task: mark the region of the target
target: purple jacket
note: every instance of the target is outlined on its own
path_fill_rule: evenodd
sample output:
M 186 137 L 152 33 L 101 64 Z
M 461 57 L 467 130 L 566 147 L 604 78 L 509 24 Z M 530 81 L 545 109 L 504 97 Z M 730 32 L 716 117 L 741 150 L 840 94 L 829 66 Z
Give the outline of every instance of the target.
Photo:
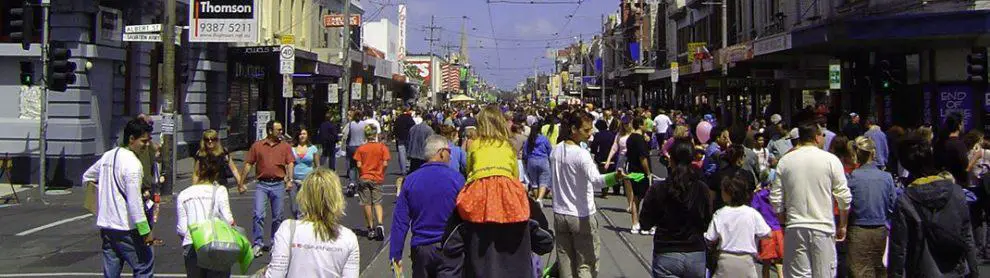
M 772 206 L 769 199 L 769 189 L 764 188 L 758 191 L 753 197 L 751 202 L 751 206 L 759 212 L 762 216 L 770 228 L 775 231 L 777 230 L 781 230 L 781 225 L 775 214 Z

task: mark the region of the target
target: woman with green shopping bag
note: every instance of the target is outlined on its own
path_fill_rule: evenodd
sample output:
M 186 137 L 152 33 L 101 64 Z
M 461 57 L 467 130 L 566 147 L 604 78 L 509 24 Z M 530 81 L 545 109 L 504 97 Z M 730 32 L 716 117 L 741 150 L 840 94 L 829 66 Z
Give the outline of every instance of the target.
M 223 167 L 227 166 L 223 157 L 208 155 L 197 158 L 195 173 L 193 177 L 193 185 L 180 192 L 176 200 L 177 214 L 177 232 L 182 239 L 187 277 L 229 277 L 232 263 L 224 268 L 220 266 L 214 266 L 202 267 L 199 262 L 208 254 L 197 254 L 197 247 L 201 247 L 205 242 L 198 242 L 194 245 L 194 240 L 204 241 L 203 238 L 218 238 L 214 236 L 201 236 L 207 230 L 210 235 L 217 235 L 228 228 L 221 225 L 215 228 L 214 222 L 221 222 L 228 225 L 234 225 L 234 220 L 230 208 L 227 188 L 216 184 Z M 192 234 L 199 233 L 199 236 Z

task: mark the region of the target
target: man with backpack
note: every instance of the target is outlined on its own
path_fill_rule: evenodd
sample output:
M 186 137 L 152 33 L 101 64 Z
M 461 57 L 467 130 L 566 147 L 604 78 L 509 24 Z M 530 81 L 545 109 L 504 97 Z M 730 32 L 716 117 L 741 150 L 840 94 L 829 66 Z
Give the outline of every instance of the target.
M 911 183 L 904 189 L 904 193 L 898 198 L 892 217 L 892 225 L 890 238 L 888 272 L 891 277 L 903 277 L 907 275 L 914 277 L 979 277 L 979 267 L 972 229 L 970 215 L 962 188 L 956 184 L 951 174 L 941 173 L 936 166 L 932 147 L 928 141 L 917 135 L 913 135 L 901 141 L 897 149 L 901 165 L 909 171 Z

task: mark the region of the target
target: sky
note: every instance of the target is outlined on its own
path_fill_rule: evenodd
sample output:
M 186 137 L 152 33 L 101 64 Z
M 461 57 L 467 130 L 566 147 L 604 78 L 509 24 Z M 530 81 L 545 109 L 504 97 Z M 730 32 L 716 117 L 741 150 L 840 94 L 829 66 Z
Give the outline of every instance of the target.
M 363 0 L 362 4 L 365 10 L 364 21 L 369 22 L 385 17 L 397 24 L 398 3 L 407 4 L 407 28 L 406 41 L 408 53 L 421 54 L 430 53 L 428 28 L 431 16 L 435 16 L 435 26 L 442 27 L 434 34 L 441 40 L 434 43 L 434 53 L 443 53 L 442 44 L 452 44 L 457 52 L 460 40 L 460 31 L 464 16 L 468 16 L 467 25 L 469 61 L 482 78 L 502 89 L 510 90 L 526 78 L 534 74 L 534 66 L 541 72 L 553 71 L 553 62 L 546 57 L 547 47 L 560 48 L 577 41 L 578 37 L 588 41 L 601 30 L 601 18 L 603 14 L 616 13 L 620 0 L 406 0 Z M 562 4 L 529 4 L 528 2 L 566 2 Z M 497 1 L 523 2 L 527 4 L 495 3 Z

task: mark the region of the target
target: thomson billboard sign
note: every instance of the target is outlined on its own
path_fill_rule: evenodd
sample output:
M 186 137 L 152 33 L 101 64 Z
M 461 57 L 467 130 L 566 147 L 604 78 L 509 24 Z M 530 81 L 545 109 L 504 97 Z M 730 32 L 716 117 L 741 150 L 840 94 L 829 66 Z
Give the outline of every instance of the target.
M 258 34 L 258 27 L 255 0 L 190 0 L 189 15 L 190 21 L 189 42 L 257 42 Z

